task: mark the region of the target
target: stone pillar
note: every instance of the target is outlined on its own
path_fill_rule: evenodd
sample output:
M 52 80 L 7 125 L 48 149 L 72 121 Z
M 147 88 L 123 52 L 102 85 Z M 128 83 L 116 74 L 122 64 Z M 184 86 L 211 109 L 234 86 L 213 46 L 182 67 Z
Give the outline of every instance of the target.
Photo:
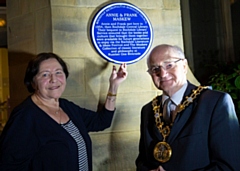
M 8 0 L 7 3 L 7 20 L 8 52 L 9 60 L 10 94 L 10 107 L 11 109 L 18 104 L 29 95 L 23 83 L 24 76 L 26 67 L 29 60 L 35 55 L 40 52 L 45 51 L 52 51 L 52 40 L 51 11 L 50 2 L 47 0 L 32 0 L 20 1 Z

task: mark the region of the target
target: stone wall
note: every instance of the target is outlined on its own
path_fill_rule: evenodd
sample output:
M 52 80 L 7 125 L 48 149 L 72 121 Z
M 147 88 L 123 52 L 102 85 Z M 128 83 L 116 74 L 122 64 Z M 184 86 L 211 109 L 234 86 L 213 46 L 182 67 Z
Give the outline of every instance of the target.
M 105 61 L 94 49 L 89 35 L 90 29 L 90 24 L 95 13 L 99 9 L 105 4 L 112 1 L 98 0 L 23 0 L 19 1 L 15 0 L 7 0 L 8 39 L 9 62 L 10 72 L 10 102 L 12 108 L 24 99 L 28 94 L 23 84 L 23 77 L 27 62 L 32 56 L 44 51 L 51 51 L 60 55 L 69 64 L 70 74 L 66 90 L 63 97 L 73 101 L 82 107 L 97 110 L 104 102 L 108 88 L 108 81 L 113 64 Z M 138 147 L 140 120 L 139 119 L 141 107 L 155 96 L 161 93 L 155 89 L 147 72 L 146 57 L 136 63 L 128 66 L 129 77 L 121 86 L 118 91 L 116 113 L 111 127 L 103 132 L 95 133 L 90 133 L 92 139 L 93 147 L 93 167 L 95 171 L 102 171 L 111 170 L 120 171 L 135 170 L 134 162 L 138 152 Z M 146 1 L 132 0 L 127 1 L 133 4 L 140 8 L 148 17 L 152 24 L 154 36 L 152 47 L 158 44 L 166 43 L 178 45 L 183 48 L 183 41 L 181 17 L 180 4 L 180 0 L 150 0 Z M 189 71 L 189 79 L 198 85 L 198 83 Z M 18 84 L 19 89 L 14 88 Z

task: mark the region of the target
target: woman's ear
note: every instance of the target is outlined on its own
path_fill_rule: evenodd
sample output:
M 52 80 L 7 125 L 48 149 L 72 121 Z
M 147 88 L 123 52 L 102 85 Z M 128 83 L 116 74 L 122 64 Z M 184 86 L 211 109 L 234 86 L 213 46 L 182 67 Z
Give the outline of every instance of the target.
M 38 90 L 38 89 L 35 83 L 33 82 L 31 82 L 32 87 L 34 90 Z

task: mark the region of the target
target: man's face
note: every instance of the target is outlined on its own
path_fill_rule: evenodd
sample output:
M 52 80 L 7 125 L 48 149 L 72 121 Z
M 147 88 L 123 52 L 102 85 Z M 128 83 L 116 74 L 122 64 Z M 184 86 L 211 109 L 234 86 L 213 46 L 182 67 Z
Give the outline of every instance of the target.
M 160 47 L 153 49 L 153 50 L 150 55 L 149 64 L 149 72 L 155 85 L 158 89 L 163 90 L 164 93 L 170 96 L 172 95 L 181 88 L 186 81 L 187 67 L 188 67 L 186 59 L 180 58 L 178 53 L 177 53 L 171 48 L 161 47 Z

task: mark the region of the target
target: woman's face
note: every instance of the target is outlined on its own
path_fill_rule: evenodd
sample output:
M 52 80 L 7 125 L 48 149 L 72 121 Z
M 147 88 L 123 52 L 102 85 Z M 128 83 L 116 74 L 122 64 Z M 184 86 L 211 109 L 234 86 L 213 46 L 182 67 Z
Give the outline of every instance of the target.
M 55 58 L 51 58 L 44 61 L 40 64 L 39 71 L 33 80 L 33 86 L 35 90 L 35 94 L 36 94 L 41 97 L 47 99 L 56 99 L 60 98 L 65 89 L 66 85 L 66 77 L 62 67 L 58 61 Z

